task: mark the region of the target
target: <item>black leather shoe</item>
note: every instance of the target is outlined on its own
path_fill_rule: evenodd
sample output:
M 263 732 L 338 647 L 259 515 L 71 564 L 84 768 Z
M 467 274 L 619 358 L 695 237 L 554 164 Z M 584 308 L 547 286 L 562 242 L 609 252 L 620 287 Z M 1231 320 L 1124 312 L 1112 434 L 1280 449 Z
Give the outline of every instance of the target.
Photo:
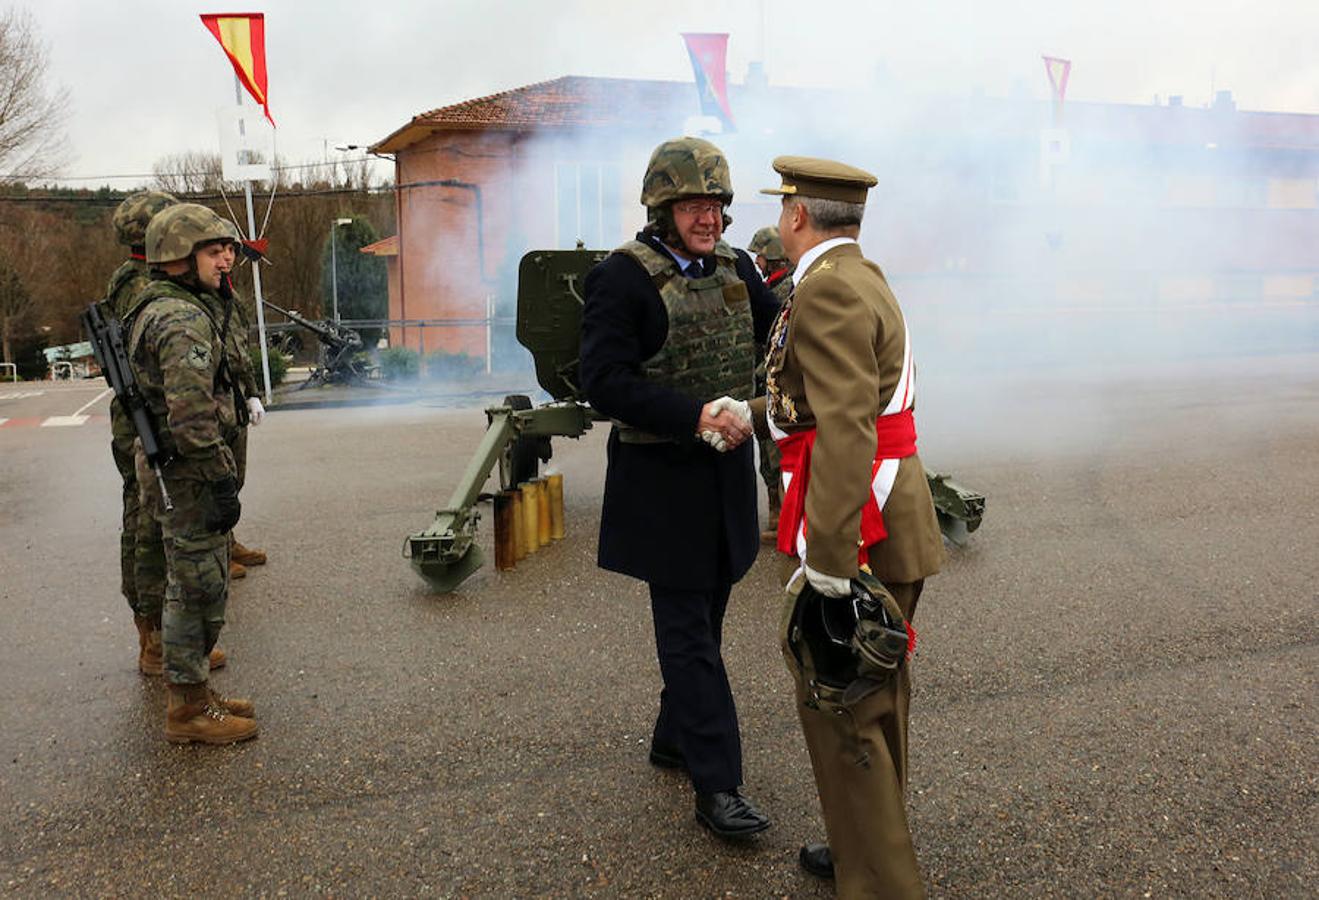
M 829 846 L 825 843 L 813 843 L 802 846 L 799 853 L 799 862 L 802 868 L 810 874 L 820 878 L 831 879 L 835 877 L 832 855 Z
M 710 793 L 697 793 L 695 804 L 695 814 L 698 820 L 719 837 L 729 839 L 743 838 L 765 830 L 771 825 L 770 820 L 736 790 Z
M 661 768 L 672 769 L 686 769 L 687 767 L 684 755 L 678 747 L 653 741 L 649 753 L 649 760 L 651 764 Z

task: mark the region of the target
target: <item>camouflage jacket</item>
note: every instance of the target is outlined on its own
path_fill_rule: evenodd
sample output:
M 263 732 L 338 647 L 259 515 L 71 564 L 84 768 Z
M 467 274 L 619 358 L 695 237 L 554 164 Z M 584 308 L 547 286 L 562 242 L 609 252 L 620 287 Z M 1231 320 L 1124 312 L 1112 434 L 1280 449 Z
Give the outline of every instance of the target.
M 128 343 L 131 365 L 159 434 L 162 448 L 207 480 L 237 473 L 229 443 L 238 430 L 236 388 L 217 375 L 225 351 L 220 341 L 225 302 L 212 292 L 191 290 L 170 279 L 156 278 L 147 287 L 139 298 Z M 234 329 L 233 316 L 228 327 Z
M 794 285 L 792 276 L 795 270 L 795 266 L 790 265 L 771 273 L 766 278 L 766 283 L 778 301 L 781 307 L 792 293 Z
M 115 315 L 122 322 L 135 305 L 139 294 L 151 282 L 145 261 L 130 258 L 122 263 L 114 272 L 108 282 L 105 294 L 106 302 Z M 130 419 L 124 414 L 118 399 L 113 398 L 110 409 L 112 444 L 131 459 L 132 445 L 136 437 L 136 432 Z
M 256 374 L 248 351 L 250 326 L 243 304 L 239 300 L 235 291 L 234 306 L 226 343 L 229 356 L 229 365 L 243 398 L 259 397 L 261 393 Z
M 122 322 L 135 305 L 136 298 L 151 280 L 146 263 L 142 260 L 130 258 L 122 263 L 112 275 L 107 285 L 105 296 L 116 315 Z

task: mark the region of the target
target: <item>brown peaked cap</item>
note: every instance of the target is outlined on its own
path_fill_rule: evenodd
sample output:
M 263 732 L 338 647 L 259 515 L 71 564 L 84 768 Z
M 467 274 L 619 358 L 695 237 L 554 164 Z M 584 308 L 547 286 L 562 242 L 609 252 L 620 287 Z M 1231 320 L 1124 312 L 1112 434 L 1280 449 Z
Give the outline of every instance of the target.
M 867 171 L 835 161 L 801 156 L 779 156 L 772 163 L 774 170 L 782 176 L 781 187 L 762 189 L 761 193 L 767 194 L 809 197 L 853 203 L 866 203 L 868 189 L 877 184 L 877 178 Z

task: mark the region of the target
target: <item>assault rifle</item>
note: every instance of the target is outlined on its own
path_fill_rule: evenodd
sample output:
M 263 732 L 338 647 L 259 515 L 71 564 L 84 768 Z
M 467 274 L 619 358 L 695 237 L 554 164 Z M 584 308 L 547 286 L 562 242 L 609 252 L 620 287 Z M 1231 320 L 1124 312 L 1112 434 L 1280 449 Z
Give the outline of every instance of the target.
M 315 370 L 299 390 L 314 384 L 337 383 L 366 380 L 366 372 L 353 356 L 363 348 L 362 339 L 358 333 L 332 322 L 309 320 L 298 313 L 281 307 L 263 299 L 264 305 L 283 315 L 292 322 L 313 333 L 325 348 L 322 365 Z
M 162 468 L 171 458 L 161 447 L 142 393 L 131 368 L 126 348 L 121 320 L 110 310 L 107 314 L 105 301 L 90 304 L 80 317 L 92 347 L 94 356 L 108 384 L 131 421 L 140 441 L 147 460 L 157 478 L 165 511 L 170 511 L 174 508 L 163 478 Z

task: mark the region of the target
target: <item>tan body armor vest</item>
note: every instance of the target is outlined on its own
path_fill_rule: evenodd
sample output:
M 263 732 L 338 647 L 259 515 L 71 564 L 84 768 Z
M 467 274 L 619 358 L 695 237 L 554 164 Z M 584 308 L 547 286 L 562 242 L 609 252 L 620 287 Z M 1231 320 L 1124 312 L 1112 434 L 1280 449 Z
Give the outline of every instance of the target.
M 736 253 L 722 240 L 715 246 L 715 274 L 693 279 L 683 275 L 673 257 L 641 241 L 632 240 L 615 250 L 636 260 L 651 278 L 667 311 L 668 332 L 664 343 L 655 354 L 641 364 L 645 377 L 704 403 L 722 396 L 748 400 L 754 393 L 753 375 L 756 361 L 753 323 L 747 286 L 736 273 Z M 622 423 L 617 423 L 623 442 L 646 443 L 669 441 L 673 438 L 652 435 Z

